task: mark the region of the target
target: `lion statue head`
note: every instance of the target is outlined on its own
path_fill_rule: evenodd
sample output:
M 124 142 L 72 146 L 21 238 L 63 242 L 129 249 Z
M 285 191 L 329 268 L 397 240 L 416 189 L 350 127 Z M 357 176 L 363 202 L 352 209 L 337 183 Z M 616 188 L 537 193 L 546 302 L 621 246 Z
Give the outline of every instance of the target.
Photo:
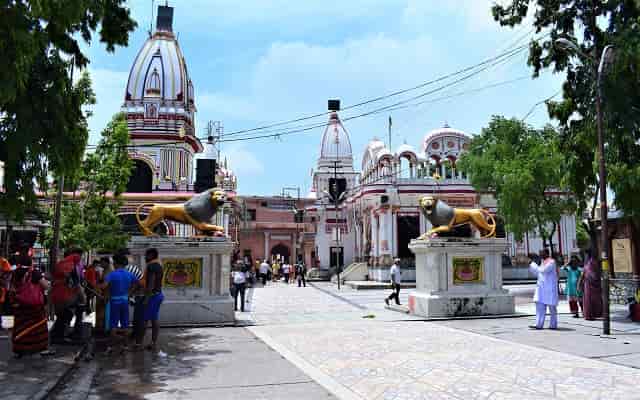
M 438 200 L 438 199 L 430 195 L 422 197 L 419 201 L 419 206 L 426 216 L 427 216 L 431 215 L 435 207 Z

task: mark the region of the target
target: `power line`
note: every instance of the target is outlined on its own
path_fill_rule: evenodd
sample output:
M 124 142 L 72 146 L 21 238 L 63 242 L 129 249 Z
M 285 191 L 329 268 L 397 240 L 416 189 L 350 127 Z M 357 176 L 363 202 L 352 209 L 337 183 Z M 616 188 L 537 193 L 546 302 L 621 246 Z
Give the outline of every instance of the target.
M 538 106 L 545 103 L 555 97 L 562 92 L 562 88 L 552 95 L 534 104 L 522 119 L 522 121 L 526 121 L 526 120 L 533 112 Z
M 425 87 L 448 79 L 499 60 L 505 57 L 510 57 L 514 52 L 518 52 L 529 46 L 525 44 L 506 51 L 471 66 L 460 69 L 456 71 L 412 87 L 396 91 L 351 105 L 342 108 L 343 111 L 369 104 L 420 89 Z M 273 128 L 279 126 L 288 125 L 293 123 L 328 115 L 330 112 L 324 112 L 285 121 L 278 122 L 254 128 L 235 131 L 227 133 L 223 136 L 234 136 L 240 134 L 258 131 Z M 536 40 L 542 40 L 543 36 Z
M 352 116 L 341 119 L 347 121 L 379 113 L 388 111 L 406 103 L 419 99 L 434 93 L 438 92 L 455 85 L 481 73 L 494 66 L 504 62 L 524 51 L 524 47 L 518 50 L 511 51 L 508 58 L 503 58 L 466 75 L 453 81 L 436 88 L 386 106 L 381 107 L 373 110 Z M 316 124 L 304 127 L 298 129 L 284 130 L 277 133 L 229 139 L 222 139 L 221 142 L 231 142 L 262 139 L 265 138 L 281 138 L 279 137 L 299 133 L 306 132 L 313 129 L 326 126 L 326 122 Z

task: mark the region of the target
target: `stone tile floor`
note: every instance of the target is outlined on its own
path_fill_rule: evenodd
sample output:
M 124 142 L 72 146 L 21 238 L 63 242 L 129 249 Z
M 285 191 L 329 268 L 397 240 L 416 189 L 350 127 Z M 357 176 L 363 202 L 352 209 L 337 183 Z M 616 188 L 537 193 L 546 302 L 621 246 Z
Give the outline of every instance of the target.
M 536 331 L 539 340 L 532 341 L 537 347 L 529 345 L 526 337 L 513 341 L 496 338 L 485 332 L 476 333 L 463 328 L 466 321 L 459 321 L 456 328 L 437 322 L 414 321 L 412 317 L 385 309 L 382 300 L 386 292 L 360 294 L 343 291 L 337 295 L 331 285 L 319 284 L 317 288 L 303 288 L 274 284 L 265 288 L 257 288 L 252 292 L 250 317 L 257 325 L 250 328 L 256 335 L 342 399 L 551 399 L 577 398 L 594 399 L 640 399 L 637 384 L 640 380 L 640 370 L 543 348 L 544 338 L 561 342 L 581 340 L 572 327 L 562 331 Z M 510 326 L 508 320 L 488 319 L 485 324 Z M 640 351 L 640 344 L 633 341 L 629 351 Z M 523 325 L 528 319 L 516 319 Z M 561 316 L 561 323 L 567 320 L 568 316 Z M 373 314 L 376 318 L 362 318 Z M 601 342 L 600 346 L 608 346 L 607 342 Z

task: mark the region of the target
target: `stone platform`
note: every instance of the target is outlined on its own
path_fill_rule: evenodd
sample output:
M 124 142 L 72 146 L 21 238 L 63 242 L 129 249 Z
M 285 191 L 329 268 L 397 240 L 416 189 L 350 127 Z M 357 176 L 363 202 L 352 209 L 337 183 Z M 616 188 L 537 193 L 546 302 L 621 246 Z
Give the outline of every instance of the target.
M 502 272 L 501 257 L 508 245 L 504 239 L 446 238 L 424 240 L 413 240 L 408 247 L 416 254 L 416 290 L 409 295 L 409 309 L 412 314 L 424 317 L 449 317 L 515 314 L 515 297 L 502 287 Z
M 160 314 L 161 325 L 201 325 L 230 322 L 234 321 L 233 301 L 229 294 L 230 272 L 230 255 L 234 245 L 227 238 L 175 238 L 153 237 L 132 237 L 129 247 L 134 263 L 145 268 L 144 254 L 147 248 L 154 248 L 158 250 L 163 268 L 163 291 L 165 298 Z

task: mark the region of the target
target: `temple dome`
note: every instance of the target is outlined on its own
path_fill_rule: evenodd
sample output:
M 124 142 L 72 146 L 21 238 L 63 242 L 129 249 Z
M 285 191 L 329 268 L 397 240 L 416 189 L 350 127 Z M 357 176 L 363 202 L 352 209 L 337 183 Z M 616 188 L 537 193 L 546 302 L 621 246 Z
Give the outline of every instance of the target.
M 329 116 L 329 120 L 326 126 L 321 142 L 320 159 L 352 158 L 352 149 L 348 133 L 347 132 L 339 118 L 337 112 L 332 111 Z

